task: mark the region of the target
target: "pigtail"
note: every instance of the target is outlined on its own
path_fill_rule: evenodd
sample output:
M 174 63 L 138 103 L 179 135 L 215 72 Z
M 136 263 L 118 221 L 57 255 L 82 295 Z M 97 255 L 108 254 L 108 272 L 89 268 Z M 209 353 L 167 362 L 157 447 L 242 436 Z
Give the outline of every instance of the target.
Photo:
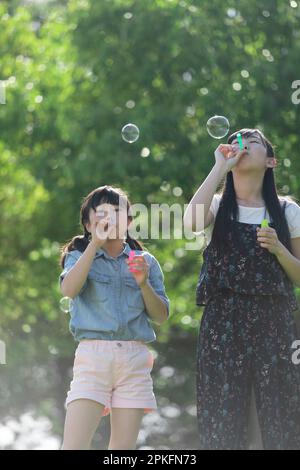
M 77 250 L 83 253 L 89 244 L 90 242 L 89 235 L 90 237 L 89 231 L 88 233 L 86 229 L 84 229 L 84 235 L 79 235 L 75 236 L 68 242 L 64 245 L 62 246 L 61 251 L 60 265 L 63 269 L 64 268 L 64 264 L 65 258 L 68 252 L 75 250 Z
M 142 243 L 130 237 L 128 230 L 127 233 L 126 241 L 129 245 L 132 250 L 137 250 L 146 251 L 145 248 Z

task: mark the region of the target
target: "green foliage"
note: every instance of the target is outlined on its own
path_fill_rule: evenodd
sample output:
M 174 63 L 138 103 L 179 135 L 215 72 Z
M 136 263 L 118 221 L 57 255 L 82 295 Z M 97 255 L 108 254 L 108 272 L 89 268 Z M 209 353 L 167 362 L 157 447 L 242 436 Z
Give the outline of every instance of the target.
M 25 4 L 19 1 L 0 3 L 1 31 L 1 79 L 6 81 L 6 105 L 0 105 L 0 171 L 1 237 L 0 268 L 2 276 L 0 285 L 1 313 L 0 336 L 8 341 L 19 336 L 38 339 L 45 355 L 49 354 L 49 344 L 54 345 L 62 355 L 67 354 L 72 342 L 68 328 L 68 318 L 58 308 L 59 246 L 79 231 L 79 211 L 82 197 L 101 184 L 115 184 L 127 190 L 133 203 L 187 203 L 214 163 L 213 151 L 219 142 L 211 140 L 206 131 L 206 121 L 213 114 L 227 115 L 232 129 L 259 126 L 276 145 L 278 155 L 277 183 L 280 191 L 300 197 L 299 124 L 299 107 L 291 102 L 291 83 L 300 77 L 299 7 L 293 9 L 288 2 L 269 0 L 264 2 L 205 0 L 200 2 L 157 0 L 132 1 L 126 0 L 69 0 L 71 1 Z M 167 340 L 170 325 L 177 325 L 195 335 L 201 312 L 195 305 L 195 288 L 201 261 L 198 251 L 185 251 L 185 240 L 148 241 L 147 246 L 159 260 L 165 272 L 165 282 L 171 302 L 171 318 L 157 332 L 162 342 Z M 121 139 L 120 130 L 128 122 L 136 123 L 140 130 L 140 139 L 130 146 Z M 173 196 L 174 186 L 182 189 L 182 196 Z M 143 158 L 140 151 L 149 147 L 150 156 Z

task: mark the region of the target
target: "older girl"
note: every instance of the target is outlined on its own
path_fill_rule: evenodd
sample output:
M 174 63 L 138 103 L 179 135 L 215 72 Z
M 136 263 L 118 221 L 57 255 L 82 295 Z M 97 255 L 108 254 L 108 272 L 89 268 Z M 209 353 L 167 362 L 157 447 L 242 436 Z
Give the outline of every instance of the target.
M 196 304 L 205 306 L 199 331 L 197 358 L 197 410 L 200 439 L 200 447 L 206 449 L 246 449 L 250 444 L 249 423 L 250 410 L 257 408 L 260 438 L 255 446 L 266 449 L 300 449 L 300 367 L 292 362 L 293 345 L 298 336 L 292 312 L 298 309 L 293 285 L 300 286 L 300 207 L 290 198 L 277 195 L 273 170 L 277 165 L 272 145 L 258 129 L 241 129 L 241 133 L 245 146 L 242 151 L 238 151 L 237 132 L 230 136 L 227 144 L 219 146 L 215 153 L 216 162 L 213 169 L 192 199 L 185 215 L 185 223 L 197 232 L 203 227 L 195 227 L 196 205 L 204 204 L 204 228 L 213 226 L 212 237 L 203 254 L 203 262 L 196 291 Z M 225 176 L 225 182 L 221 194 L 216 194 L 216 189 Z M 262 219 L 267 219 L 269 227 L 261 228 Z

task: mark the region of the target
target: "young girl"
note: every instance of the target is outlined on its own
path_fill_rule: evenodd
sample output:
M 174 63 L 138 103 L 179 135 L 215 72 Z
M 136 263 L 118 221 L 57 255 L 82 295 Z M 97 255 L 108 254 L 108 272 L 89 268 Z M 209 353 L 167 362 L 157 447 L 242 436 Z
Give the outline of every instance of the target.
M 160 265 L 154 256 L 143 250 L 142 245 L 129 236 L 128 229 L 132 219 L 130 212 L 130 203 L 125 193 L 118 188 L 104 186 L 96 189 L 85 197 L 81 209 L 81 224 L 85 235 L 74 237 L 71 242 L 63 247 L 61 264 L 64 269 L 60 275 L 61 290 L 63 295 L 74 299 L 71 311 L 70 330 L 78 344 L 75 354 L 73 377 L 65 405 L 67 409 L 62 449 L 88 449 L 94 434 L 102 417 L 111 413 L 111 432 L 109 449 L 135 449 L 138 434 L 143 414 L 157 408 L 151 375 L 154 359 L 153 354 L 146 344 L 155 340 L 156 336 L 151 322 L 160 324 L 167 320 L 169 313 L 169 300 L 165 292 L 163 275 Z
M 300 286 L 300 207 L 290 197 L 278 197 L 273 172 L 277 162 L 271 144 L 258 129 L 241 129 L 240 133 L 246 148 L 239 152 L 236 132 L 229 137 L 228 144 L 220 145 L 215 152 L 216 164 L 191 201 L 185 214 L 185 224 L 196 232 L 203 229 L 203 223 L 195 224 L 196 204 L 204 204 L 204 227 L 209 235 L 214 224 L 210 242 L 203 252 L 203 261 L 196 292 L 196 304 L 205 306 L 201 320 L 197 349 L 197 413 L 201 449 L 245 449 L 249 444 L 249 411 L 256 409 L 258 414 L 257 426 L 262 440 L 255 445 L 265 449 L 300 449 L 300 367 L 292 362 L 293 342 L 299 338 L 292 313 L 298 306 L 292 284 Z M 215 194 L 219 183 L 226 177 L 221 194 Z M 269 227 L 259 228 L 264 217 L 269 221 Z

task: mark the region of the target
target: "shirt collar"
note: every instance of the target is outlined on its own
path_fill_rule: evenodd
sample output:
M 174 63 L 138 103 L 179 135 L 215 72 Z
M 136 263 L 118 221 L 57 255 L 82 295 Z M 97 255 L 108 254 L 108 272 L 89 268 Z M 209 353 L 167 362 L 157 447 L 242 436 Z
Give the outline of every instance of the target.
M 124 247 L 122 252 L 118 255 L 118 257 L 124 255 L 122 254 L 126 254 L 128 257 L 131 250 L 130 246 L 129 246 L 128 242 L 124 241 L 123 243 L 123 247 Z M 106 251 L 101 248 L 99 248 L 96 252 L 96 257 L 103 256 L 110 258 Z

